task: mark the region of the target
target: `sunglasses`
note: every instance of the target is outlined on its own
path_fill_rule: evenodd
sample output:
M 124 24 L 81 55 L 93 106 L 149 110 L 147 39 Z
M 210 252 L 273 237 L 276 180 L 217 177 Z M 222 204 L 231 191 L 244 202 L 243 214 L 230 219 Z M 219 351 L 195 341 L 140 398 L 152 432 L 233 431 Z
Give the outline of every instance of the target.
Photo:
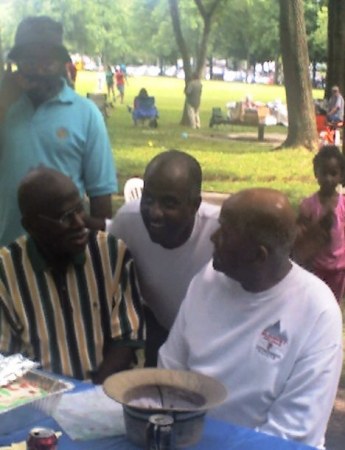
M 50 74 L 54 74 L 58 71 L 60 67 L 60 63 L 54 59 L 49 58 L 39 59 L 32 59 L 24 58 L 17 61 L 17 66 L 19 71 L 23 74 L 31 75 L 36 74 L 39 69 L 41 73 Z

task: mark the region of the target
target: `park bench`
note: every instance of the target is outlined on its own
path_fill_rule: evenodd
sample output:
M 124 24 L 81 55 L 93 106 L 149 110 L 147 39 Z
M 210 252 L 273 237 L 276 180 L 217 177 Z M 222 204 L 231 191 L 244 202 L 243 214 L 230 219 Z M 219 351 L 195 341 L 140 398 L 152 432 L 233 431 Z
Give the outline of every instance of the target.
M 264 138 L 264 133 L 266 124 L 265 120 L 269 113 L 269 108 L 266 106 L 259 106 L 255 108 L 246 109 L 242 112 L 242 102 L 237 102 L 232 108 L 228 108 L 228 114 L 224 115 L 220 107 L 216 107 L 212 109 L 212 115 L 209 123 L 209 127 L 222 124 L 248 126 L 257 126 L 258 132 L 258 140 L 263 142 Z

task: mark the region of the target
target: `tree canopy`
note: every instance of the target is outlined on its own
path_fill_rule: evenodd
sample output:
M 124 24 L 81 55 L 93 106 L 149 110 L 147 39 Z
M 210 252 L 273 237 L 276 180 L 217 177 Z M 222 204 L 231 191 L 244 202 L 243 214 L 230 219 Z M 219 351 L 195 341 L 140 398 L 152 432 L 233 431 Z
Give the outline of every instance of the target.
M 129 63 L 147 63 L 174 64 L 181 54 L 173 34 L 173 27 L 169 10 L 169 0 L 62 0 L 0 0 L 0 29 L 4 51 L 8 50 L 13 43 L 15 29 L 22 18 L 28 15 L 46 14 L 63 22 L 66 45 L 71 52 L 85 54 L 92 57 L 100 57 L 109 63 L 119 60 Z M 208 37 L 207 56 L 230 59 L 236 65 L 238 61 L 247 61 L 248 65 L 269 60 L 277 60 L 280 54 L 279 35 L 279 3 L 275 0 L 180 0 L 178 3 L 181 27 L 181 31 L 188 46 L 190 57 L 195 59 L 202 40 L 204 18 L 202 12 L 208 13 L 215 3 L 217 5 L 212 18 L 212 29 Z M 325 11 L 318 0 L 304 0 L 306 21 L 309 38 L 308 42 L 311 60 L 326 61 L 327 53 Z

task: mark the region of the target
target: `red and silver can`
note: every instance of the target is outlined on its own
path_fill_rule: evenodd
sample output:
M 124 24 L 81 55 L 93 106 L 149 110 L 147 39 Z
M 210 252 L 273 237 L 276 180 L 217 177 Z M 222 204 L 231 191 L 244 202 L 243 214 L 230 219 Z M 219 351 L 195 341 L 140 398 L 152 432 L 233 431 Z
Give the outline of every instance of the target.
M 146 450 L 175 450 L 175 443 L 173 429 L 174 419 L 170 415 L 162 414 L 157 414 L 149 417 L 148 422 L 146 433 Z
M 57 450 L 57 444 L 58 440 L 56 434 L 52 429 L 40 427 L 36 427 L 31 430 L 28 437 L 27 442 L 27 450 Z

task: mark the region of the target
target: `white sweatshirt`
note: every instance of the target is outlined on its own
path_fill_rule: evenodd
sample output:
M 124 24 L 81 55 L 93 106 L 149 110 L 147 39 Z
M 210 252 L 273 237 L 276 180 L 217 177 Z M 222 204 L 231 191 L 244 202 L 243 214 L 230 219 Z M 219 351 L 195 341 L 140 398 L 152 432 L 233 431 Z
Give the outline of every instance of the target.
M 158 244 L 152 242 L 141 217 L 139 201 L 132 201 L 122 206 L 115 216 L 107 231 L 124 240 L 132 254 L 137 270 L 141 290 L 145 303 L 150 307 L 159 323 L 169 331 L 177 314 L 181 303 L 186 294 L 189 284 L 196 273 L 211 259 L 213 252 L 213 245 L 210 240 L 210 236 L 219 227 L 218 220 L 220 207 L 202 202 L 195 218 L 194 228 L 190 237 L 183 245 L 173 249 L 167 249 Z
M 285 278 L 272 288 L 261 293 L 251 293 L 244 290 L 239 283 L 214 270 L 211 262 L 194 278 L 166 343 L 161 347 L 159 365 L 166 368 L 194 370 L 214 377 L 225 384 L 228 389 L 228 397 L 225 403 L 211 412 L 213 416 L 239 425 L 255 428 L 260 431 L 323 448 L 325 431 L 336 394 L 342 363 L 342 320 L 340 310 L 331 291 L 322 281 L 295 264 Z

